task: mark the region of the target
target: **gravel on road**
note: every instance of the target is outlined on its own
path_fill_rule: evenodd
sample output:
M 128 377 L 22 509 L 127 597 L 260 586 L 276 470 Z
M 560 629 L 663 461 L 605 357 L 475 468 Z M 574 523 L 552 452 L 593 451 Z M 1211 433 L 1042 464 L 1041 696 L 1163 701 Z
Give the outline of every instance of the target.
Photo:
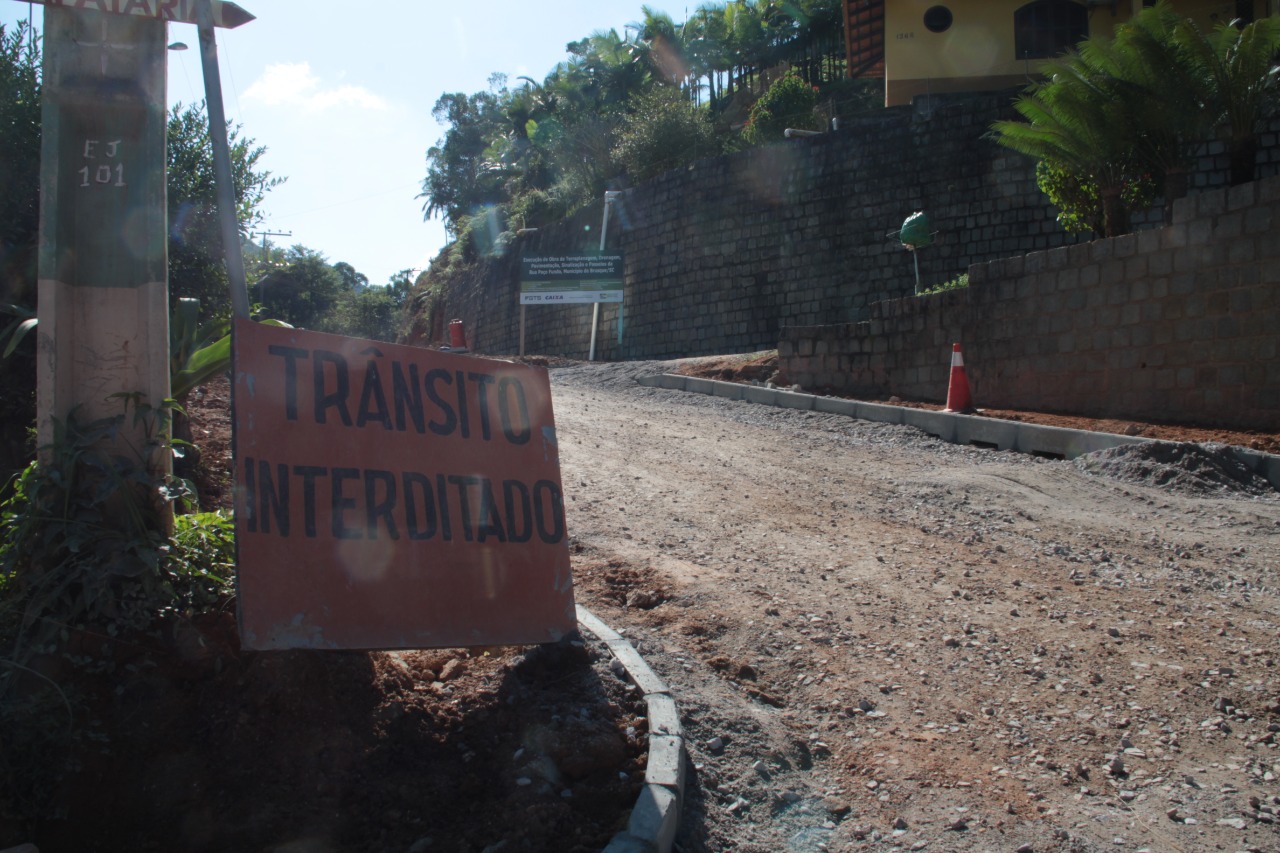
M 1280 494 L 1226 466 L 1214 446 L 1102 454 L 1066 462 L 947 444 L 914 429 L 638 386 L 635 376 L 670 371 L 670 363 L 637 362 L 559 367 L 551 371 L 578 598 L 630 639 L 672 688 L 683 717 L 692 772 L 676 849 L 683 851 L 1124 851 L 1280 850 L 1280 684 L 1275 666 L 1280 653 Z

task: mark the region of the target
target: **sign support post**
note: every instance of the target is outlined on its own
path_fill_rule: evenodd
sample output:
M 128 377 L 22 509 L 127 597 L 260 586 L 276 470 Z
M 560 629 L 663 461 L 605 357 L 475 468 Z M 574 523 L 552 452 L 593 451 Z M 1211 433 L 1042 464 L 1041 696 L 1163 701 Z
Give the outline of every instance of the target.
M 233 312 L 236 317 L 249 318 L 249 309 L 244 266 L 235 211 L 234 191 L 219 70 L 211 0 L 197 0 L 196 12 L 211 142 L 214 158 L 216 191 L 224 253 L 227 267 Z
M 607 232 L 610 210 L 612 203 L 620 193 L 616 191 L 606 191 L 604 197 L 604 206 L 600 245 L 600 253 L 603 255 L 606 244 Z M 593 305 L 592 323 L 589 356 L 589 361 L 595 361 L 596 344 L 600 304 L 597 300 Z

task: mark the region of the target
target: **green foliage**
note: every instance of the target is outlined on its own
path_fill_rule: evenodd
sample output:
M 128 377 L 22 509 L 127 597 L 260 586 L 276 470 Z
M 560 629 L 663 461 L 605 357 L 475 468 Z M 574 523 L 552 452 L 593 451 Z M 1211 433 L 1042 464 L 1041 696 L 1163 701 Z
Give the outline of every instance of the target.
M 814 111 L 817 101 L 817 94 L 814 87 L 802 80 L 794 71 L 789 70 L 782 77 L 775 81 L 752 107 L 747 125 L 742 133 L 749 143 L 756 144 L 778 141 L 784 138 L 785 128 L 816 129 L 818 125 Z
M 189 613 L 209 609 L 225 601 L 233 594 L 236 559 L 234 520 L 228 512 L 219 510 L 214 512 L 194 513 L 177 516 L 165 564 L 174 596 L 167 608 Z
M 198 300 L 184 297 L 178 299 L 171 316 L 170 327 L 170 363 L 171 395 L 181 401 L 196 387 L 229 368 L 230 356 L 230 321 L 226 319 L 213 320 L 200 324 L 200 304 Z M 224 338 L 227 344 L 225 354 L 215 344 Z
M 211 143 L 206 112 L 202 103 L 197 105 L 174 105 L 168 117 L 167 178 L 168 219 L 170 228 L 169 269 L 170 298 L 174 306 L 180 297 L 199 299 L 205 317 L 230 317 L 230 294 L 222 247 L 220 225 L 216 209 L 216 187 Z M 241 135 L 241 127 L 228 124 L 228 134 L 237 221 L 244 234 L 262 219 L 261 207 L 267 192 L 285 181 L 257 167 L 266 150 Z M 241 245 L 241 251 L 253 251 L 252 247 Z
M 1073 230 L 1094 230 L 1108 237 L 1128 232 L 1131 211 L 1147 205 L 1162 191 L 1168 200 L 1183 195 L 1196 146 L 1216 130 L 1226 134 L 1232 158 L 1232 183 L 1252 179 L 1258 122 L 1274 105 L 1280 74 L 1275 58 L 1280 48 L 1280 22 L 1270 17 L 1241 27 L 1234 21 L 1205 36 L 1193 22 L 1179 16 L 1163 1 L 1117 28 L 1114 38 L 1091 37 L 1077 49 L 1045 65 L 1047 79 L 1028 88 L 1013 105 L 1026 121 L 1002 121 L 992 126 L 997 142 L 1047 164 L 1038 172 L 1041 185 L 1060 208 L 1063 225 Z
M 37 324 L 37 318 L 33 311 L 20 305 L 9 303 L 0 303 L 0 314 L 6 314 L 14 318 L 0 332 L 0 359 L 6 359 L 11 356 L 26 336 Z
M 932 295 L 967 288 L 969 285 L 969 276 L 967 272 L 960 274 L 949 280 L 934 286 L 922 290 L 916 295 L 921 296 Z
M 450 125 L 444 138 L 427 152 L 429 166 L 420 197 L 428 199 L 423 207 L 425 216 L 442 215 L 447 229 L 456 234 L 459 220 L 473 209 L 502 199 L 501 176 L 485 156 L 495 138 L 501 137 L 508 126 L 502 115 L 498 96 L 491 91 L 468 96 L 462 93 L 441 94 L 433 109 L 433 115 L 439 123 Z
M 1276 62 L 1280 49 L 1280 19 L 1268 16 L 1239 27 L 1236 22 L 1221 25 L 1206 35 L 1190 19 L 1181 23 L 1173 31 L 1173 40 L 1193 75 L 1198 77 L 1207 95 L 1205 99 L 1206 114 L 1212 125 L 1225 134 L 1231 159 L 1231 184 L 1237 185 L 1254 179 L 1259 120 L 1275 111 L 1280 84 L 1280 65 Z
M 154 628 L 159 621 L 224 606 L 232 592 L 235 554 L 233 523 L 225 513 L 202 513 L 178 517 L 171 540 L 165 535 L 160 506 L 185 492 L 170 479 L 158 480 L 147 474 L 140 461 L 109 457 L 100 450 L 100 441 L 115 434 L 128 413 L 103 421 L 81 425 L 74 416 L 59 426 L 45 464 L 32 463 L 17 479 L 16 487 L 0 505 L 0 635 L 6 651 L 0 655 L 0 730 L 5 733 L 6 750 L 0 751 L 0 786 L 10 798 L 7 805 L 38 816 L 63 772 L 72 739 L 86 734 L 76 728 L 77 696 L 34 668 L 37 654 L 77 666 L 90 666 L 91 660 L 75 653 L 74 639 L 80 635 L 122 637 Z M 163 413 L 146 411 L 134 414 L 153 419 Z
M 1058 210 L 1057 220 L 1067 232 L 1105 234 L 1104 210 L 1097 185 L 1081 175 L 1055 165 L 1049 161 L 1040 161 L 1036 168 L 1037 184 Z M 1154 180 L 1148 175 L 1135 174 L 1127 178 L 1121 187 L 1121 199 L 1128 210 L 1146 209 L 1151 205 L 1158 192 Z
M 40 79 L 40 50 L 26 22 L 19 22 L 12 30 L 0 25 L 0 177 L 0 301 L 34 302 L 34 291 L 39 202 L 39 168 L 41 129 Z
M 335 306 L 346 288 L 342 274 L 331 265 L 321 253 L 300 245 L 292 248 L 286 253 L 284 266 L 276 269 L 251 287 L 250 298 L 261 304 L 264 312 L 294 326 L 305 328 L 316 328 L 321 319 Z
M 717 153 L 713 129 L 706 110 L 695 106 L 671 88 L 661 88 L 635 98 L 634 110 L 623 120 L 613 152 L 614 158 L 634 181 L 643 181 L 662 173 Z
M 1052 165 L 1058 169 L 1078 176 L 1082 185 L 1096 186 L 1103 213 L 1103 235 L 1116 236 L 1129 231 L 1129 210 L 1120 202 L 1123 185 L 1144 170 L 1132 141 L 1135 133 L 1130 121 L 1132 116 L 1122 100 L 1113 97 L 1105 78 L 1095 74 L 1077 53 L 1050 62 L 1050 79 L 1032 86 L 1015 102 L 1014 107 L 1027 121 L 999 121 L 992 126 L 999 143 Z
M 368 287 L 342 293 L 328 313 L 318 323 L 316 329 L 362 338 L 394 342 L 398 339 L 403 304 L 392 287 Z
M 229 319 L 219 318 L 201 322 L 199 301 L 191 298 L 180 298 L 172 313 L 170 323 L 170 366 L 171 396 L 181 403 L 192 390 L 220 374 L 227 373 L 231 367 L 231 324 Z M 290 324 L 273 319 L 257 319 L 261 324 L 286 327 Z
M 745 106 L 765 89 L 766 72 L 790 66 L 813 98 L 813 87 L 844 80 L 844 50 L 840 0 L 732 0 L 726 4 L 703 4 L 683 24 L 647 6 L 641 7 L 642 20 L 627 26 L 621 37 L 616 30 L 600 30 L 565 46 L 569 55 L 540 82 L 524 76 L 510 89 L 505 78 L 495 74 L 487 91 L 474 94 L 446 93 L 435 103 L 434 116 L 446 128 L 443 138 L 428 151 L 428 167 L 421 194 L 425 217 L 440 215 L 459 246 L 449 255 L 453 263 L 465 263 L 501 250 L 505 244 L 497 235 L 523 227 L 538 227 L 577 212 L 626 180 L 640 181 L 698 158 L 742 145 L 737 127 L 745 120 Z M 780 119 L 803 128 L 814 126 L 811 101 L 806 115 Z
M 344 261 L 330 265 L 322 254 L 299 244 L 285 252 L 283 262 L 251 287 L 251 296 L 258 305 L 258 312 L 282 318 L 258 321 L 271 325 L 295 326 L 346 335 L 393 342 L 399 337 L 401 318 L 410 287 L 410 270 L 400 271 L 385 286 L 371 286 L 367 277 Z M 195 384 L 229 367 L 229 338 L 218 338 L 202 354 L 208 362 L 217 360 Z M 210 326 L 210 335 L 221 327 Z M 192 370 L 202 367 L 198 360 Z
M 55 641 L 69 628 L 92 625 L 111 634 L 144 628 L 174 604 L 174 578 L 164 562 L 167 539 L 159 510 L 163 503 L 185 499 L 190 493 L 188 486 L 171 478 L 155 479 L 145 464 L 152 448 L 141 448 L 134 459 L 111 455 L 103 450 L 104 442 L 114 438 L 130 413 L 128 399 L 124 411 L 115 417 L 82 424 L 73 412 L 65 422 L 56 422 L 53 444 L 46 450 L 44 464 L 33 463 L 22 473 L 9 497 L 0 506 L 0 633 L 14 641 L 13 659 L 21 663 L 29 652 Z M 148 424 L 155 443 L 163 443 L 165 411 L 138 406 L 135 400 L 131 416 Z
M 7 476 L 26 464 L 20 453 L 9 449 L 25 447 L 24 435 L 35 414 L 35 355 L 34 336 L 28 334 L 34 324 L 38 253 L 39 165 L 41 134 L 40 76 L 41 72 L 40 45 L 25 22 L 21 22 L 10 28 L 0 25 L 0 357 L 0 396 L 7 415 L 0 420 L 0 494 Z

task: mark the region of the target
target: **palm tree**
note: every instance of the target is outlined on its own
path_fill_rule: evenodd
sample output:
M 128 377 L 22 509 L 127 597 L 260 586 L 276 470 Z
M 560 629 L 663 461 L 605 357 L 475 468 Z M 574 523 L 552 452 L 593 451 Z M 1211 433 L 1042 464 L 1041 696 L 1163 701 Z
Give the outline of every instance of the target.
M 1118 27 L 1113 39 L 1090 38 L 1079 47 L 1081 61 L 1093 69 L 1112 98 L 1123 103 L 1134 129 L 1133 143 L 1136 157 L 1150 169 L 1163 189 L 1166 222 L 1170 222 L 1173 202 L 1186 195 L 1197 149 L 1213 128 L 1206 106 L 1209 94 L 1201 76 L 1195 72 L 1174 40 L 1174 32 L 1183 19 L 1164 1 L 1156 6 L 1144 9 L 1127 24 Z
M 1148 175 L 1163 186 L 1166 201 L 1165 216 L 1169 221 L 1173 201 L 1185 194 L 1197 147 L 1218 128 L 1227 138 L 1233 186 L 1253 179 L 1259 121 L 1273 105 L 1280 74 L 1275 58 L 1280 47 L 1280 21 L 1269 18 L 1240 27 L 1237 21 L 1220 27 L 1208 36 L 1163 1 L 1116 29 L 1115 39 L 1092 38 L 1048 66 L 1049 80 L 1031 87 L 1014 105 L 1029 122 L 997 122 L 993 127 L 998 142 L 1041 160 L 1041 174 L 1076 196 L 1070 202 L 1078 207 L 1095 190 L 1101 204 L 1104 234 L 1110 236 L 1127 231 L 1126 195 Z
M 725 19 L 727 35 L 726 42 L 731 59 L 730 76 L 737 75 L 737 88 L 750 88 L 757 72 L 764 65 L 768 44 L 768 36 L 759 5 L 749 0 L 732 0 L 725 6 Z
M 645 46 L 644 54 L 655 80 L 669 84 L 680 84 L 688 77 L 688 69 L 683 47 L 682 27 L 678 27 L 667 13 L 656 11 L 647 5 L 641 7 L 643 20 L 632 25 L 636 28 L 638 41 Z
M 729 48 L 729 29 L 726 19 L 726 6 L 707 4 L 697 8 L 697 28 L 690 41 L 690 51 L 708 78 L 708 89 L 712 110 L 717 109 L 733 92 L 731 72 L 733 65 Z M 721 74 L 726 75 L 725 81 L 721 82 Z
M 1206 35 L 1192 20 L 1186 20 L 1177 25 L 1172 36 L 1209 92 L 1208 106 L 1214 125 L 1225 130 L 1230 166 L 1230 183 L 1234 186 L 1254 179 L 1257 147 L 1257 130 L 1260 119 L 1273 110 L 1280 79 L 1280 66 L 1275 62 L 1280 49 L 1280 19 L 1266 17 L 1241 27 L 1235 22 L 1221 25 Z
M 1136 178 L 1139 168 L 1131 141 L 1134 134 L 1133 116 L 1123 100 L 1116 99 L 1106 77 L 1089 66 L 1078 53 L 1070 53 L 1047 64 L 1048 80 L 1034 85 L 1015 101 L 1014 109 L 1025 118 L 1025 122 L 1007 120 L 994 123 L 992 129 L 999 143 L 1064 171 L 1096 187 L 1102 210 L 1103 235 L 1109 237 L 1129 232 L 1129 215 L 1124 199 L 1125 187 Z

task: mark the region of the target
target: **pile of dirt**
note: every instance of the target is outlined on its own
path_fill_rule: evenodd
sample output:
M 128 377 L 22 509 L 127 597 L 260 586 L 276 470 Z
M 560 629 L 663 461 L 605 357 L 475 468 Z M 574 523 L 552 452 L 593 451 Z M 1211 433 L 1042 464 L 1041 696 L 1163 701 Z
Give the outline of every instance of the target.
M 0 787 L 0 849 L 31 841 L 42 851 L 401 851 L 562 850 L 584 852 L 600 850 L 621 827 L 643 784 L 647 744 L 643 697 L 610 669 L 611 656 L 594 642 L 483 651 L 443 650 L 390 653 L 322 652 L 249 653 L 237 649 L 234 619 L 227 613 L 170 623 L 161 636 L 124 641 L 82 631 L 63 652 L 37 661 L 22 695 L 50 713 L 23 720 L 0 735 L 8 754 Z M 15 766 L 12 739 L 44 743 L 40 768 Z M 51 692 L 56 683 L 67 704 Z
M 1074 464 L 1082 471 L 1129 483 L 1156 487 L 1191 496 L 1212 497 L 1227 495 L 1276 496 L 1276 491 L 1265 478 L 1250 470 L 1238 460 L 1233 452 L 1226 445 L 1144 442 L 1094 452 L 1077 457 Z

